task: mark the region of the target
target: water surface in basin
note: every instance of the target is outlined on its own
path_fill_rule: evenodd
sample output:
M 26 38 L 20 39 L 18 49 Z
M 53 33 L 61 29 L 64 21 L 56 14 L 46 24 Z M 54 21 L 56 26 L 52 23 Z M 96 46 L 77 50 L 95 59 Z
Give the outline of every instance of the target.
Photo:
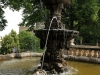
M 26 58 L 18 59 L 7 60 L 3 61 L 0 61 L 0 75 L 29 75 L 29 73 L 33 70 L 35 69 L 33 68 L 36 68 L 39 62 L 40 58 L 34 57 L 36 58 L 30 57 Z
M 31 72 L 38 66 L 40 59 L 39 57 L 26 57 L 28 58 L 16 59 L 8 60 L 0 61 L 0 75 L 31 75 Z M 100 75 L 100 65 L 99 64 L 95 64 L 85 63 L 79 62 L 67 61 L 68 63 L 68 67 L 69 71 L 65 74 L 68 75 Z

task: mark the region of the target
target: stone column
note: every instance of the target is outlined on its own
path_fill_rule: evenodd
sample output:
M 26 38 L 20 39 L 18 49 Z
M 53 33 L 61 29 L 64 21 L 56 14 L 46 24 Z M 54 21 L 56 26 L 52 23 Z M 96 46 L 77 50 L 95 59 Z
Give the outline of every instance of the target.
M 55 40 L 51 41 L 53 40 L 49 41 L 48 42 L 47 49 L 45 53 L 43 65 L 43 69 L 52 73 L 53 74 L 57 73 L 61 73 L 65 71 L 67 71 L 67 64 L 65 60 L 64 59 L 63 54 L 64 50 L 63 52 L 64 49 L 61 49 L 61 43 L 57 42 L 59 41 L 53 41 Z M 42 55 L 41 62 L 42 64 L 43 58 L 43 57 Z

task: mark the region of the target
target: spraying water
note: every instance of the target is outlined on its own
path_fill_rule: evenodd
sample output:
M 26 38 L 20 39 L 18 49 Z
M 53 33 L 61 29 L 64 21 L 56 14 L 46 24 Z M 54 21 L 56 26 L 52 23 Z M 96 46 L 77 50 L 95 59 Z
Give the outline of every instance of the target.
M 45 53 L 47 49 L 46 48 L 48 40 L 50 30 L 53 20 L 56 19 L 57 20 L 57 17 L 54 16 L 51 21 L 50 24 L 47 34 L 46 40 L 45 44 L 43 57 L 41 65 L 41 69 L 43 69 L 44 60 L 45 56 Z M 72 67 L 68 66 L 68 70 L 69 71 L 58 74 L 51 74 L 46 71 L 48 75 L 72 75 L 78 72 L 78 70 Z M 57 23 L 59 28 L 59 23 L 57 21 Z M 65 35 L 65 31 L 64 34 L 64 38 L 66 37 Z M 64 40 L 64 44 L 65 42 L 65 38 Z
M 42 59 L 41 70 L 43 68 L 43 64 L 45 55 L 47 43 L 50 30 L 53 20 L 56 19 L 57 21 L 57 18 L 58 17 L 54 16 L 51 21 L 50 24 L 47 35 L 46 41 L 44 49 L 43 60 Z M 57 23 L 58 23 L 59 22 L 57 22 Z M 58 26 L 59 28 L 59 25 Z

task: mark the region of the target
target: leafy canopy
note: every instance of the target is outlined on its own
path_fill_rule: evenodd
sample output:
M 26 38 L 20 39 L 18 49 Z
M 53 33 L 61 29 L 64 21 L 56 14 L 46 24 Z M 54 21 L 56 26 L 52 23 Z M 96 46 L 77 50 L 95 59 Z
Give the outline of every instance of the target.
M 4 13 L 4 9 L 3 11 L 4 7 L 4 5 L 0 0 L 0 31 L 1 31 L 7 26 L 6 22 L 7 24 L 7 20 L 5 18 Z
M 27 50 L 32 51 L 40 50 L 39 43 L 39 39 L 31 32 L 25 31 L 21 31 L 18 36 L 19 36 L 20 47 L 22 51 L 29 51 Z
M 19 44 L 19 38 L 17 34 L 14 30 L 11 30 L 10 34 L 6 35 L 3 39 L 1 43 L 1 47 L 2 46 L 0 50 L 0 53 L 4 54 L 11 53 L 14 47 L 17 47 L 18 51 L 20 50 L 19 47 L 20 47 Z

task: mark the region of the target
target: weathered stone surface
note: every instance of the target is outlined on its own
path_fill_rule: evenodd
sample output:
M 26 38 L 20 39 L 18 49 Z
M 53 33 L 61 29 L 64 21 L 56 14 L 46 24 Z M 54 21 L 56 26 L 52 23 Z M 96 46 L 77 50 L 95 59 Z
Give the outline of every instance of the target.
M 48 18 L 46 22 L 45 23 L 45 29 L 41 30 L 35 30 L 35 34 L 39 39 L 40 37 L 40 45 L 41 49 L 45 48 L 46 50 L 46 52 L 44 54 L 41 58 L 41 67 L 40 65 L 39 69 L 40 67 L 46 71 L 49 71 L 51 73 L 61 73 L 65 71 L 67 71 L 67 64 L 65 60 L 64 59 L 63 54 L 63 50 L 66 49 L 66 51 L 69 47 L 69 43 L 68 41 L 76 37 L 78 33 L 77 31 L 71 30 L 65 30 L 65 26 L 64 25 L 61 21 L 61 14 L 64 9 L 65 11 L 65 6 L 69 6 L 71 4 L 71 0 L 42 0 L 45 5 L 46 5 L 47 9 L 51 10 L 50 11 L 50 15 L 49 13 Z M 52 27 L 49 27 L 50 26 Z
M 89 62 L 96 63 L 100 63 L 99 59 L 100 61 L 100 47 L 99 46 L 95 46 L 83 45 L 74 45 L 73 47 L 72 45 L 67 53 L 69 54 L 65 55 L 64 54 L 65 59 L 73 60 L 80 61 Z
M 32 75 L 47 75 L 46 71 L 45 71 L 41 69 L 36 69 Z
M 16 58 L 29 57 L 40 57 L 44 54 L 43 53 L 39 53 L 29 52 L 25 52 L 21 53 L 13 53 L 5 55 L 0 55 L 0 60 L 6 60 L 14 58 L 18 57 Z
M 47 9 L 51 10 L 50 11 L 50 14 L 48 15 L 48 19 L 45 24 L 45 28 L 48 29 L 50 25 L 50 23 L 53 17 L 56 17 L 53 21 L 50 29 L 58 29 L 58 28 L 63 29 L 66 27 L 64 25 L 61 21 L 61 14 L 63 9 L 65 12 L 67 5 L 68 7 L 71 3 L 71 0 L 42 0 Z
M 65 48 L 66 50 L 70 47 L 69 46 L 67 42 L 72 38 L 75 38 L 77 36 L 78 32 L 77 31 L 69 30 L 54 29 L 51 29 L 49 33 L 49 35 L 46 47 L 47 48 L 45 53 L 43 57 L 42 55 L 41 62 L 42 65 L 43 63 L 43 69 L 52 73 L 57 73 L 55 72 L 60 73 L 61 73 L 65 71 L 67 71 L 67 64 L 65 60 L 64 59 L 63 53 Z M 48 29 L 44 29 L 42 30 L 35 30 L 35 35 L 40 38 L 42 42 L 40 44 L 42 49 L 43 48 L 45 47 L 45 42 L 47 35 Z

